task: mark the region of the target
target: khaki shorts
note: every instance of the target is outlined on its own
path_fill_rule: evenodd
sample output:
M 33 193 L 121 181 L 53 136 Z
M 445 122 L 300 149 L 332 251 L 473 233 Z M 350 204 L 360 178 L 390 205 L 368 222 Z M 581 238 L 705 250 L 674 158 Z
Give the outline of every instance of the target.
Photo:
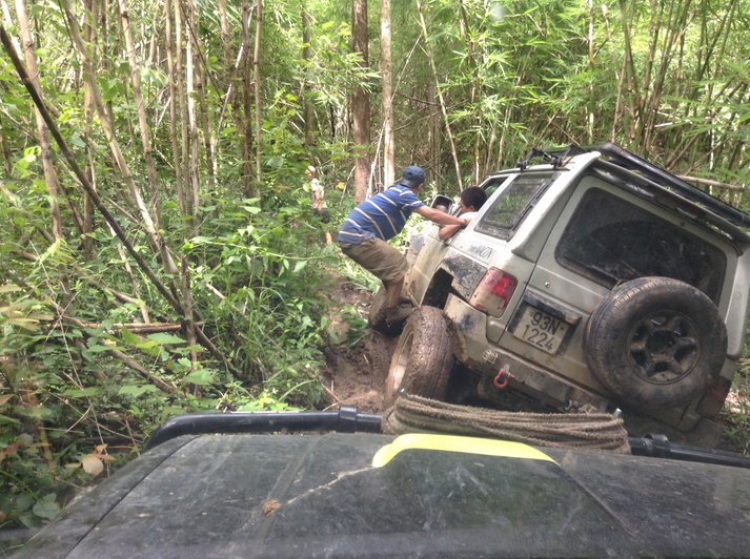
M 340 244 L 343 253 L 373 274 L 383 282 L 386 287 L 403 280 L 408 270 L 408 266 L 405 255 L 378 238 L 370 238 L 357 245 Z

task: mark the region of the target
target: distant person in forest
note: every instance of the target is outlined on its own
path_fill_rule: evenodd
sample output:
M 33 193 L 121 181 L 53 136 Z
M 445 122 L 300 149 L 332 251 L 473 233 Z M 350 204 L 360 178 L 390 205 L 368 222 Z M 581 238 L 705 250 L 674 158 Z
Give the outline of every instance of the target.
M 475 186 L 464 189 L 461 193 L 459 203 L 459 216 L 465 220 L 470 221 L 476 216 L 478 211 L 487 200 L 487 193 L 480 187 Z M 445 241 L 452 237 L 461 228 L 454 225 L 446 225 L 439 231 L 438 235 L 441 240 Z
M 325 199 L 325 195 L 324 188 L 318 177 L 318 172 L 315 166 L 309 165 L 304 172 L 307 179 L 312 199 L 312 207 L 315 214 L 325 224 L 330 223 L 330 216 Z M 330 233 L 324 228 L 325 240 L 328 245 L 332 244 L 333 240 Z
M 311 165 L 306 168 L 305 174 L 309 184 L 312 200 L 312 206 L 315 214 L 321 219 L 323 223 L 329 223 L 330 217 L 325 199 L 325 195 L 324 188 L 319 179 L 317 168 Z
M 424 182 L 425 176 L 424 170 L 417 166 L 409 166 L 404 169 L 402 177 L 393 185 L 384 191 L 362 202 L 352 210 L 340 230 L 338 240 L 342 252 L 381 280 L 386 290 L 386 323 L 392 327 L 400 325 L 414 308 L 398 306 L 408 266 L 405 255 L 389 245 L 387 241 L 402 231 L 412 211 L 438 224 L 460 228 L 466 226 L 466 220 L 427 206 L 417 196 Z

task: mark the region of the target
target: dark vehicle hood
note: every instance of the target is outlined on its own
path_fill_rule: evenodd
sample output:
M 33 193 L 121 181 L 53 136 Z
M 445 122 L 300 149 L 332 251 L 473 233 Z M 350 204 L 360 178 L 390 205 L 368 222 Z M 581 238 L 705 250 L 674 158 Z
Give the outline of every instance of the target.
M 638 555 L 735 556 L 750 553 L 750 470 L 620 455 L 533 448 L 519 444 L 462 437 L 404 436 L 388 448 L 394 437 L 368 434 L 331 434 L 327 435 L 211 435 L 178 437 L 154 448 L 66 509 L 61 518 L 33 538 L 17 557 L 134 558 L 185 557 L 520 556 L 634 556 Z

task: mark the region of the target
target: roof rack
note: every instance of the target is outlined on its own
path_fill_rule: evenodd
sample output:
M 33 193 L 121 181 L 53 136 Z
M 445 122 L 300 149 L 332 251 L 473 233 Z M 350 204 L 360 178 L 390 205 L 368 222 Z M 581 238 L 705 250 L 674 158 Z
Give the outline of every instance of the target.
M 598 151 L 607 157 L 609 162 L 626 169 L 640 172 L 647 178 L 657 183 L 670 188 L 692 202 L 700 204 L 735 225 L 746 227 L 750 227 L 750 215 L 705 192 L 696 186 L 681 179 L 669 172 L 657 166 L 613 143 L 609 142 L 601 145 L 585 146 L 573 145 L 564 149 L 546 151 L 545 155 L 563 159 L 576 154 Z

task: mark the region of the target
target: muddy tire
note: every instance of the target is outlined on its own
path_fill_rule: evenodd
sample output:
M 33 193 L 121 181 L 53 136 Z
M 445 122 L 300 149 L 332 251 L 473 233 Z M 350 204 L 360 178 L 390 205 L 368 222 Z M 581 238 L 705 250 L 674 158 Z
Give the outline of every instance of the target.
M 601 383 L 623 404 L 645 409 L 682 405 L 701 393 L 719 373 L 726 357 L 727 334 L 725 325 L 712 301 L 697 288 L 675 279 L 663 277 L 643 277 L 627 282 L 612 291 L 590 318 L 585 335 L 586 353 L 590 369 Z
M 386 407 L 390 407 L 396 399 L 400 390 L 404 389 L 407 393 L 439 400 L 445 399 L 451 372 L 454 362 L 447 319 L 442 310 L 432 307 L 423 307 L 414 311 L 407 320 L 391 361 L 386 381 L 385 400 Z

